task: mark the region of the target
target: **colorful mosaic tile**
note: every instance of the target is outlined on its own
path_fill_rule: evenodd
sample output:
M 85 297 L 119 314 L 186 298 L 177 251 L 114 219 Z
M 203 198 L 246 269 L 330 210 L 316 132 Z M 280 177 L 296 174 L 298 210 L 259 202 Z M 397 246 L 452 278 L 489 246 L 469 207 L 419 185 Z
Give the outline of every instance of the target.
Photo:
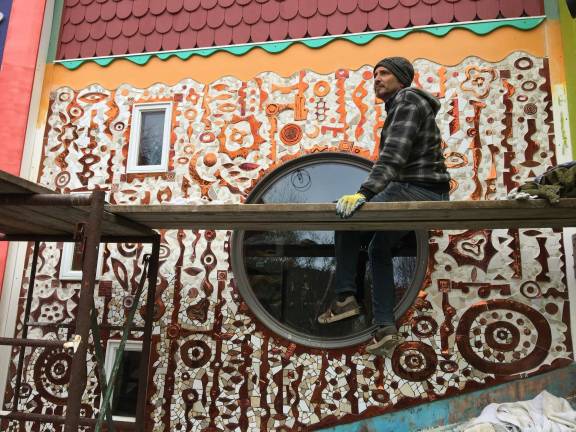
M 406 339 L 389 360 L 365 354 L 363 345 L 325 351 L 292 344 L 267 330 L 249 310 L 239 296 L 229 261 L 229 231 L 163 231 L 147 413 L 154 431 L 191 430 L 289 430 L 332 425 L 447 396 L 565 365 L 572 361 L 564 251 L 561 231 L 549 229 L 431 231 L 428 272 L 418 300 L 400 324 Z M 265 72 L 246 82 L 228 76 L 206 86 L 192 80 L 140 89 L 125 85 L 113 90 L 94 86 L 78 90 L 60 88 L 52 94 L 39 182 L 66 194 L 104 187 L 113 204 L 199 202 L 241 203 L 263 175 L 300 155 L 330 151 L 353 153 L 368 158 L 376 157 L 378 133 L 385 117 L 382 104 L 374 104 L 371 67 L 338 71 L 323 75 L 306 70 L 287 78 Z M 453 200 L 501 199 L 515 186 L 556 164 L 547 60 L 516 52 L 496 64 L 472 57 L 453 67 L 422 60 L 416 61 L 416 85 L 436 94 L 443 104 L 438 117 L 452 180 L 451 193 Z M 134 103 L 168 101 L 173 104 L 172 132 L 168 172 L 159 174 L 125 174 L 130 122 Z M 64 408 L 69 357 L 58 350 L 34 351 L 26 357 L 20 404 L 31 412 L 60 413 Z M 126 316 L 125 302 L 140 274 L 144 249 L 134 245 L 106 246 L 103 272 L 96 294 L 104 322 L 120 324 Z M 74 319 L 77 283 L 57 280 L 62 245 L 42 244 L 32 319 L 55 322 Z M 93 361 L 89 362 L 91 377 L 83 402 L 88 414 L 98 410 L 99 401 Z M 34 335 L 45 338 L 56 337 L 53 329 L 35 328 Z M 105 341 L 118 333 L 107 332 Z

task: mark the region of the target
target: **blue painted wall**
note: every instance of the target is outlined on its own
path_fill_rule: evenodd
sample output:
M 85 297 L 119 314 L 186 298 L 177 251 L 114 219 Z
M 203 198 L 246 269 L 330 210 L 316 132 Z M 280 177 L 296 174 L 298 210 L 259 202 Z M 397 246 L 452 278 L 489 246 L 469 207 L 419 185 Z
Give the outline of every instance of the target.
M 3 53 L 6 36 L 7 32 L 10 13 L 13 0 L 0 0 L 0 13 L 2 14 L 2 18 L 0 21 L 0 64 L 2 63 Z

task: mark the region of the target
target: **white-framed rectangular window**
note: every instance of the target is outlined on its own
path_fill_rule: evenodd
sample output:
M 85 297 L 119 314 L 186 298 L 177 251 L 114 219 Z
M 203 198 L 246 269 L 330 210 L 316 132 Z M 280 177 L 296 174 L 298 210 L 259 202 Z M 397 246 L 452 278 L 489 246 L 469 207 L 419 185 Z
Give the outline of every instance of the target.
M 139 173 L 160 172 L 167 171 L 169 147 L 171 131 L 172 103 L 150 103 L 134 105 L 133 109 L 127 165 L 127 173 Z
M 65 242 L 63 248 L 60 266 L 59 279 L 62 280 L 68 280 L 73 281 L 78 280 L 82 280 L 82 259 L 81 242 Z M 103 254 L 104 244 L 100 244 L 97 264 L 96 279 L 99 279 L 102 272 Z
M 114 389 L 110 403 L 111 410 L 114 420 L 123 421 L 135 421 L 139 384 L 138 380 L 142 355 L 142 341 L 127 341 L 122 355 L 122 359 L 116 377 L 114 385 Z M 120 344 L 120 340 L 108 340 L 105 358 L 105 371 L 109 386 L 110 377 L 118 350 Z

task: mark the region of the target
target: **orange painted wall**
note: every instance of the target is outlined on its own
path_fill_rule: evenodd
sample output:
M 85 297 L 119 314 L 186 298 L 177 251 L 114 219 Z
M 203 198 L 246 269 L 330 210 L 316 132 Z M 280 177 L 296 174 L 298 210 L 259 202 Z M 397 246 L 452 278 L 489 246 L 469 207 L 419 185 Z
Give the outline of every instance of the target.
M 282 76 L 289 76 L 303 69 L 308 69 L 318 73 L 328 73 L 339 68 L 357 69 L 366 64 L 374 64 L 383 57 L 400 55 L 412 60 L 423 58 L 445 65 L 458 64 L 472 52 L 478 57 L 490 61 L 499 61 L 514 51 L 525 51 L 538 56 L 555 56 L 550 51 L 560 36 L 559 24 L 546 22 L 532 31 L 524 31 L 512 28 L 501 28 L 482 38 L 467 30 L 456 29 L 441 38 L 424 33 L 414 32 L 399 40 L 380 37 L 361 47 L 345 40 L 337 40 L 319 49 L 309 48 L 301 44 L 295 44 L 280 54 L 271 54 L 257 48 L 240 57 L 226 52 L 219 52 L 207 57 L 196 56 L 184 61 L 175 57 L 165 60 L 153 58 L 143 67 L 124 59 L 117 60 L 105 67 L 89 61 L 72 72 L 60 65 L 48 66 L 44 88 L 46 92 L 65 85 L 75 89 L 83 88 L 91 84 L 99 84 L 108 89 L 115 88 L 124 83 L 143 88 L 158 82 L 171 85 L 189 77 L 199 82 L 210 83 L 224 76 L 232 76 L 245 81 L 263 72 L 274 72 Z M 563 76 L 552 76 L 553 81 L 563 80 Z M 49 97 L 45 92 L 42 101 L 48 101 Z M 451 49 L 441 49 L 445 46 Z
M 29 111 L 39 45 L 42 29 L 46 0 L 14 0 L 10 17 L 2 64 L 0 70 L 0 114 L 2 118 L 0 125 L 0 170 L 5 171 L 11 174 L 19 175 L 25 139 Z M 0 242 L 0 281 L 3 280 L 7 249 L 7 242 Z

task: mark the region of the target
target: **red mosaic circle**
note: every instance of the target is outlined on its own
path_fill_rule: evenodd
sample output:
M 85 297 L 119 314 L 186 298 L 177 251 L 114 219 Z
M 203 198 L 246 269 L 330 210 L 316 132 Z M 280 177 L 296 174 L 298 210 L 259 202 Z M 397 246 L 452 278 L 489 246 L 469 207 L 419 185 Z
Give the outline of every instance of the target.
M 280 137 L 283 143 L 290 146 L 299 143 L 302 138 L 303 133 L 301 128 L 297 125 L 293 124 L 287 124 L 281 129 L 280 133 Z

